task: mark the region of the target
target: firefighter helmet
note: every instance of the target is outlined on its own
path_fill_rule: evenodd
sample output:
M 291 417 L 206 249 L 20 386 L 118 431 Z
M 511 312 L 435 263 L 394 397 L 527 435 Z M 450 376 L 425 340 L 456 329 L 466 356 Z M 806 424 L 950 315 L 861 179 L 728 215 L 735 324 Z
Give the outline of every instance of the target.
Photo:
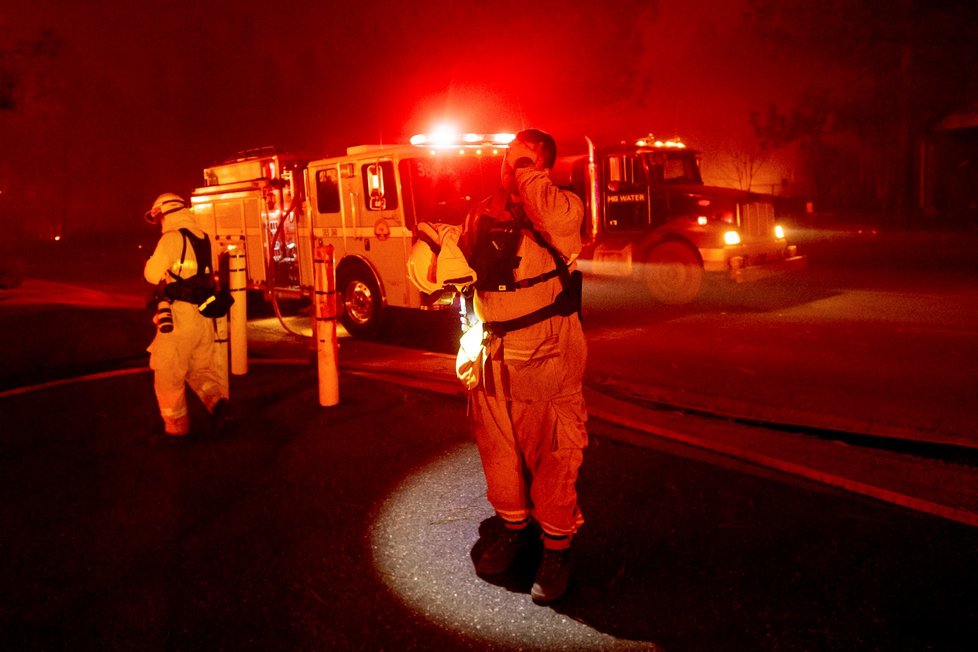
M 156 198 L 150 210 L 146 212 L 145 217 L 147 222 L 158 225 L 162 217 L 166 215 L 186 208 L 187 204 L 180 196 L 173 193 L 163 193 Z
M 419 223 L 417 230 L 418 239 L 413 246 L 408 262 L 408 277 L 420 291 L 430 294 L 441 290 L 448 286 L 453 286 L 457 289 L 470 285 L 476 280 L 476 274 L 469 266 L 458 245 L 458 239 L 462 231 L 458 226 L 442 224 Z
M 437 241 L 437 234 L 426 224 L 419 224 L 417 231 L 417 239 L 412 247 L 411 253 L 408 259 L 408 277 L 419 290 L 429 294 L 441 290 L 442 286 L 437 283 L 436 273 L 437 253 L 441 248 Z
M 430 294 L 441 290 L 442 286 L 438 285 L 435 274 L 436 264 L 436 256 L 428 242 L 418 239 L 414 244 L 408 262 L 408 277 L 420 291 Z

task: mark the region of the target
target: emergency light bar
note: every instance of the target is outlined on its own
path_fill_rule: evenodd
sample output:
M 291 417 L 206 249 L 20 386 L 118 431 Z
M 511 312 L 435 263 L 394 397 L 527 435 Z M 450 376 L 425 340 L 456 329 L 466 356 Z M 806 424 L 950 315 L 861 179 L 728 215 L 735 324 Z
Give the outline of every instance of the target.
M 447 148 L 465 146 L 506 146 L 515 139 L 515 134 L 507 133 L 482 134 L 468 133 L 462 134 L 443 132 L 436 132 L 432 134 L 418 134 L 411 137 L 409 142 L 413 145 L 440 148 Z
M 670 139 L 666 140 L 656 139 L 651 133 L 648 137 L 639 139 L 635 141 L 635 145 L 641 147 L 669 148 L 676 149 L 685 149 L 686 145 L 678 138 Z

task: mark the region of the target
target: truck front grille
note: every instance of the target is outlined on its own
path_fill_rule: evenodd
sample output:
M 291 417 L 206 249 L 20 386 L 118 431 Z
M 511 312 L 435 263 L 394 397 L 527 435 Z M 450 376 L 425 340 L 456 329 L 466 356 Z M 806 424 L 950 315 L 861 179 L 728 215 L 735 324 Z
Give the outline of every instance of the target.
M 740 205 L 739 225 L 742 241 L 747 242 L 754 242 L 772 240 L 775 223 L 773 203 L 760 201 Z

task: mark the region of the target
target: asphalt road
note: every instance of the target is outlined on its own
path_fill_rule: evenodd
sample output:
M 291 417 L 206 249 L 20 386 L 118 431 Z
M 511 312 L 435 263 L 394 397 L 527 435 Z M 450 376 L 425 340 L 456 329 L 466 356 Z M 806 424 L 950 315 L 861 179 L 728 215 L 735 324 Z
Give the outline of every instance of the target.
M 4 360 L 0 415 L 0 586 L 0 643 L 6 649 L 366 649 L 971 650 L 978 637 L 978 529 L 731 458 L 594 420 L 580 486 L 587 523 L 577 540 L 575 585 L 565 600 L 550 609 L 531 604 L 525 571 L 493 584 L 475 577 L 471 562 L 494 528 L 477 459 L 466 431 L 463 399 L 343 371 L 341 405 L 327 409 L 318 407 L 314 371 L 305 364 L 254 364 L 248 375 L 232 380 L 237 419 L 224 434 L 169 448 L 150 445 L 156 410 L 142 349 L 152 333 L 145 312 L 109 289 L 68 280 L 66 288 L 33 281 L 0 296 L 0 354 Z M 30 301 L 66 289 L 75 302 Z M 68 378 L 22 391 L 16 387 Z M 205 422 L 195 405 L 195 424 Z
M 710 288 L 696 304 L 679 307 L 656 305 L 639 293 L 609 282 L 591 282 L 587 319 L 591 377 L 607 384 L 623 383 L 653 388 L 652 397 L 675 405 L 755 419 L 890 437 L 978 447 L 978 387 L 974 374 L 978 358 L 978 236 L 972 234 L 940 235 L 911 233 L 809 237 L 810 267 L 807 271 L 738 287 Z
M 595 421 L 579 487 L 587 522 L 576 542 L 576 579 L 571 593 L 554 608 L 535 607 L 528 597 L 528 568 L 493 584 L 475 577 L 472 560 L 494 529 L 476 453 L 466 434 L 463 400 L 343 374 L 343 400 L 335 409 L 318 407 L 314 372 L 302 365 L 256 365 L 233 385 L 238 419 L 221 437 L 202 435 L 180 447 L 155 447 L 149 442 L 155 413 L 149 373 L 136 371 L 0 397 L 3 423 L 0 523 L 2 532 L 0 627 L 4 649 L 363 649 L 958 650 L 978 635 L 978 530 L 665 441 L 650 439 L 641 445 L 622 444 L 614 427 Z M 198 405 L 192 415 L 198 427 L 205 421 Z

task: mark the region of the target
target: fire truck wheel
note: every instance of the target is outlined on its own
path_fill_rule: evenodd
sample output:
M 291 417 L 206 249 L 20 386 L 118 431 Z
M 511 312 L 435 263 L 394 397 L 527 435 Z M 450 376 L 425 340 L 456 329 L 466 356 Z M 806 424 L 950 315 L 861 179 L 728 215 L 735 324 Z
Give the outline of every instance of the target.
M 383 303 L 379 287 L 371 272 L 367 269 L 360 266 L 351 266 L 342 270 L 338 276 L 337 286 L 342 304 L 341 322 L 352 337 L 370 338 L 380 334 L 383 324 Z
M 652 296 L 656 300 L 669 305 L 680 305 L 692 302 L 699 294 L 703 279 L 703 269 L 696 253 L 688 246 L 679 242 L 665 242 L 653 247 L 641 272 L 641 279 Z

